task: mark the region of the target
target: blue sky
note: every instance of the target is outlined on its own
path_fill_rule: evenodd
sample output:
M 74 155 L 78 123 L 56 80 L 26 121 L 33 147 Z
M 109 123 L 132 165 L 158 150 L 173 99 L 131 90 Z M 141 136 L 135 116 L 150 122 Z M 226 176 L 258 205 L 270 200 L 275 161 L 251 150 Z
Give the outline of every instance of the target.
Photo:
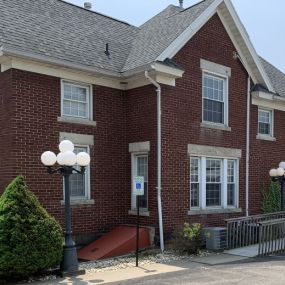
M 285 73 L 285 58 L 284 54 L 285 50 L 285 18 L 284 14 L 285 8 L 285 0 L 232 0 L 233 3 L 258 53 Z M 90 0 L 93 6 L 93 10 L 116 18 L 127 22 L 134 25 L 139 26 L 153 16 L 170 4 L 178 5 L 179 1 L 177 0 Z M 184 6 L 188 7 L 200 1 L 195 0 L 184 0 Z M 83 6 L 84 0 L 65 0 L 77 5 Z

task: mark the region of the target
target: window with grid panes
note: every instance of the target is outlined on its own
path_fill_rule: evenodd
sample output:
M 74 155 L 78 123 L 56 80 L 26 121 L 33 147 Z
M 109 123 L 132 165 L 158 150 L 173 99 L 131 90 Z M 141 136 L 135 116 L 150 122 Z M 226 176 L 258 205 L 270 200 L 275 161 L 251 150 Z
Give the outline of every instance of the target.
M 78 173 L 73 173 L 70 177 L 70 194 L 71 198 L 89 198 L 89 167 L 87 167 L 85 172 L 83 175 Z M 86 147 L 82 146 L 75 146 L 74 151 L 74 153 L 85 152 L 89 153 L 89 149 L 86 145 Z M 76 165 L 75 168 L 79 170 L 80 170 L 80 167 Z
M 238 160 L 236 159 L 217 158 L 199 157 L 190 157 L 190 208 L 215 208 L 219 207 L 223 208 L 232 207 L 237 207 L 238 183 L 237 173 L 238 169 Z
M 76 118 L 91 119 L 90 117 L 91 112 L 90 111 L 90 86 L 82 85 L 77 84 L 64 81 L 62 81 L 62 116 L 74 117 Z
M 262 135 L 267 135 L 272 136 L 272 111 L 270 110 L 259 109 L 258 112 L 258 133 Z
M 222 124 L 226 124 L 226 103 L 227 105 L 226 96 L 226 79 L 221 77 L 215 76 L 207 73 L 203 73 L 203 121 L 208 122 Z

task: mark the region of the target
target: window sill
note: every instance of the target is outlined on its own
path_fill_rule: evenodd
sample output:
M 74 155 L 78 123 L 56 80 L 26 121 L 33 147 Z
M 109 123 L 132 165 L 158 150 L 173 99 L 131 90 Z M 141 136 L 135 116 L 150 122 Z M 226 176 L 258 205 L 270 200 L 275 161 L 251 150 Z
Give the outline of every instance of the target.
M 200 127 L 204 128 L 215 129 L 225 131 L 231 132 L 231 127 L 229 127 L 225 125 L 221 124 L 217 124 L 208 122 L 202 122 L 200 125 Z
M 269 135 L 265 135 L 259 134 L 256 136 L 256 139 L 261 140 L 272 141 L 276 141 L 276 138 Z
M 148 217 L 150 216 L 150 212 L 146 210 L 140 210 L 140 211 L 139 215 L 141 216 Z M 129 210 L 128 213 L 130 215 L 137 216 L 137 210 Z
M 92 121 L 87 119 L 76 118 L 70 117 L 58 117 L 57 120 L 58 122 L 69 123 L 76 124 L 80 124 L 84 125 L 91 126 L 95 127 L 97 125 L 96 121 Z
M 188 211 L 188 215 L 190 216 L 199 215 L 218 214 L 236 213 L 241 213 L 242 211 L 242 209 L 240 208 L 230 208 L 224 209 L 220 208 L 218 209 L 206 209 L 200 210 L 202 209 L 192 210 Z
M 71 199 L 70 202 L 71 206 L 76 205 L 91 205 L 95 204 L 95 200 L 93 199 Z M 63 200 L 59 203 L 61 203 L 61 205 L 65 205 L 65 201 Z

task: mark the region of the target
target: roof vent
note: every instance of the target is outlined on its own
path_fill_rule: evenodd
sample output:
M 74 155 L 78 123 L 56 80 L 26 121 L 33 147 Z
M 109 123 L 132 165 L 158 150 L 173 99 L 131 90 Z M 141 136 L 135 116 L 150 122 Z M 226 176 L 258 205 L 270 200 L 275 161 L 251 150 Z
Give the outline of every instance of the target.
M 90 1 L 86 1 L 85 3 L 84 1 L 84 8 L 90 10 L 92 7 L 92 3 Z
M 179 0 L 179 5 L 182 10 L 183 8 L 183 0 Z

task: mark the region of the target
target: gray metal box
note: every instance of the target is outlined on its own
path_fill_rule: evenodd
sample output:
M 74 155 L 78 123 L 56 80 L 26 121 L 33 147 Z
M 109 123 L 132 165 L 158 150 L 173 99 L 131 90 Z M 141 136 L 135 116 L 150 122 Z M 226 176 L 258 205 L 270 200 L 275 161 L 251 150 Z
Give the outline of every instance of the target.
M 227 248 L 227 229 L 223 227 L 210 227 L 208 228 L 204 228 L 203 230 L 205 235 L 206 241 L 206 248 L 210 250 L 222 250 Z

